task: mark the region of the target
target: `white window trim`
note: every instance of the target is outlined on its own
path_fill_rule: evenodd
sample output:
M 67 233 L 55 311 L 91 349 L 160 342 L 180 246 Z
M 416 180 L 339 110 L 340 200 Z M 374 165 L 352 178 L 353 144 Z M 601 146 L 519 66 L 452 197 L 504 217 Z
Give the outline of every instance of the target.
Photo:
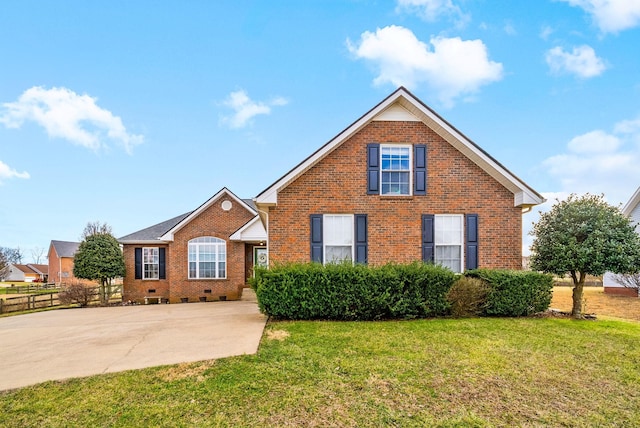
M 323 250 L 323 265 L 335 263 L 332 261 L 328 261 L 326 254 L 326 246 L 333 246 L 335 245 L 327 245 L 326 233 L 327 229 L 325 220 L 329 217 L 349 217 L 352 226 L 351 247 L 351 262 L 354 263 L 355 251 L 355 225 L 354 223 L 355 219 L 354 214 L 323 214 L 323 225 L 322 229 L 323 233 L 323 238 L 322 242 Z
M 198 236 L 200 237 L 193 238 L 187 242 L 187 278 L 191 280 L 216 280 L 227 279 L 228 268 L 227 241 L 218 237 L 210 236 Z M 199 265 L 199 253 L 198 249 L 200 245 L 210 245 L 212 244 L 219 246 L 224 245 L 225 253 L 225 258 L 224 262 L 225 266 L 225 276 L 218 276 L 219 270 L 218 264 L 219 262 L 218 257 L 220 253 L 216 253 L 216 263 L 214 271 L 216 276 L 205 278 L 199 276 L 200 272 Z M 189 259 L 190 249 L 192 245 L 196 247 L 196 261 L 195 259 L 196 267 L 196 276 L 191 277 L 189 264 L 192 262 Z M 192 242 L 200 238 L 213 238 L 218 239 L 222 242 L 215 242 L 211 243 L 203 242 Z
M 387 197 L 402 197 L 413 196 L 413 177 L 414 173 L 413 146 L 412 144 L 392 144 L 386 143 L 384 144 L 380 144 L 379 163 L 379 170 L 380 168 L 379 177 L 380 195 Z M 382 156 L 383 148 L 409 148 L 409 193 L 407 194 L 383 193 L 383 183 L 382 176 L 383 178 Z
M 142 265 L 142 280 L 159 280 L 160 266 L 159 267 L 160 262 L 159 257 L 159 247 L 143 247 L 142 250 L 142 256 L 141 254 L 142 260 L 141 259 Z M 145 263 L 145 251 L 149 251 L 147 250 L 154 250 L 157 252 L 158 262 L 156 263 L 158 267 L 157 272 L 158 272 L 158 276 L 154 278 L 155 277 L 147 277 L 146 275 L 146 271 L 145 266 L 155 264 L 153 263 Z
M 437 238 L 437 230 L 438 218 L 452 217 L 456 217 L 460 218 L 461 226 L 460 245 L 460 264 L 458 273 L 464 272 L 465 262 L 465 236 L 466 232 L 465 227 L 465 216 L 462 214 L 435 214 L 434 217 L 434 264 L 440 264 L 436 258 L 437 254 L 437 249 L 438 245 Z M 451 246 L 454 244 L 440 244 L 440 246 Z

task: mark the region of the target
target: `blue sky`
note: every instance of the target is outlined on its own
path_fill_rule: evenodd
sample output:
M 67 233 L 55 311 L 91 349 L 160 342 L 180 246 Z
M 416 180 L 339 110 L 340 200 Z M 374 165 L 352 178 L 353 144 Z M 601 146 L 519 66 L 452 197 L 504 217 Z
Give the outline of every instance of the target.
M 640 184 L 640 0 L 549 0 L 508 2 L 487 0 L 305 1 L 36 1 L 2 2 L 0 16 L 0 246 L 20 248 L 29 263 L 34 250 L 47 248 L 51 239 L 76 241 L 89 220 L 109 223 L 118 237 L 194 209 L 225 185 L 241 197 L 253 197 L 402 84 L 550 201 L 571 193 L 603 193 L 611 204 L 625 203 Z M 537 209 L 523 218 L 526 227 L 538 218 Z

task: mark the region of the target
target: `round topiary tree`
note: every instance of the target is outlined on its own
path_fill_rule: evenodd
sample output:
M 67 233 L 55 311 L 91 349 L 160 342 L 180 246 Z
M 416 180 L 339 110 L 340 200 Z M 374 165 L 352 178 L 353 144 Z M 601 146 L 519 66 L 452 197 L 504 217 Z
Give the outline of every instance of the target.
M 619 209 L 606 203 L 603 195 L 586 195 L 578 197 L 572 193 L 566 200 L 557 202 L 549 212 L 541 213 L 540 219 L 534 226 L 530 234 L 536 237 L 531 248 L 531 269 L 559 275 L 569 274 L 573 281 L 573 305 L 571 315 L 576 318 L 582 318 L 582 299 L 584 282 L 587 275 L 601 276 L 607 271 L 615 273 L 632 273 L 640 270 L 640 237 L 635 231 L 635 226 L 630 219 L 621 213 Z

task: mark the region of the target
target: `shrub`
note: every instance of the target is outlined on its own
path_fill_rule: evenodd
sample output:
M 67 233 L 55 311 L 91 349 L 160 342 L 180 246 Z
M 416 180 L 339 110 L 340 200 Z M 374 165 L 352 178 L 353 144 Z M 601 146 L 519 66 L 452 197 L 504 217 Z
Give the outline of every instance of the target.
M 553 283 L 553 279 L 551 275 L 527 271 L 519 271 L 480 269 L 464 273 L 466 277 L 481 279 L 489 284 L 489 290 L 483 315 L 494 316 L 526 316 L 547 310 L 551 302 Z
M 474 317 L 481 316 L 484 312 L 487 303 L 487 299 L 490 289 L 490 285 L 482 279 L 465 276 L 462 276 L 455 282 L 447 294 L 447 299 L 451 306 L 451 315 L 458 318 L 467 317 Z
M 58 298 L 61 304 L 65 305 L 78 304 L 82 307 L 87 306 L 91 301 L 95 300 L 98 295 L 97 289 L 94 287 L 87 287 L 81 284 L 73 284 L 65 288 L 58 293 Z
M 306 319 L 361 320 L 420 318 L 447 314 L 449 307 L 446 295 L 456 276 L 446 268 L 417 262 L 409 265 L 389 264 L 377 267 L 369 267 L 364 265 L 340 264 L 321 265 L 316 263 L 283 265 L 265 269 L 257 269 L 255 277 L 251 283 L 257 294 L 260 310 L 267 315 L 282 319 Z

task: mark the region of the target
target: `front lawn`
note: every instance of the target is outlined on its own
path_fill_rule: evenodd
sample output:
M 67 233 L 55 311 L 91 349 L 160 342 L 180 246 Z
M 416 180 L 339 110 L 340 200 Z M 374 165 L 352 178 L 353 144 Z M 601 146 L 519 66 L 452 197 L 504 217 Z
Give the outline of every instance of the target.
M 0 394 L 0 426 L 293 426 L 365 426 L 640 426 L 640 324 L 634 322 L 520 318 L 502 319 L 483 318 L 459 320 L 446 319 L 386 322 L 269 322 L 258 355 L 147 369 L 44 384 Z

